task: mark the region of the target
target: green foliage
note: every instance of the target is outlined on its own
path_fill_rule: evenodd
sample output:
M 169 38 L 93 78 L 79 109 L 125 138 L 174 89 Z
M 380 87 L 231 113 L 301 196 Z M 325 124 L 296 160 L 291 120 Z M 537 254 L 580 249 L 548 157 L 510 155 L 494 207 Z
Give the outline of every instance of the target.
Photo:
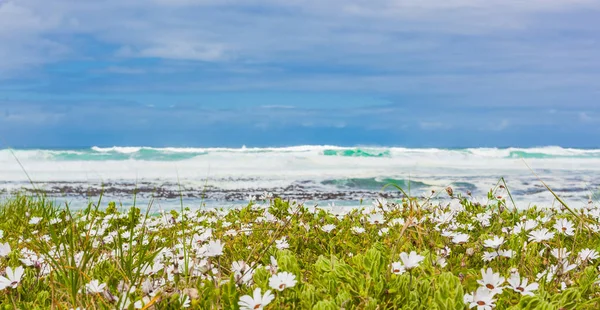
M 464 294 L 462 286 L 459 279 L 451 273 L 447 272 L 444 272 L 437 277 L 435 284 L 434 298 L 431 305 L 431 309 L 447 310 L 462 309 L 464 308 L 464 303 L 463 298 Z
M 517 270 L 520 277 L 540 284 L 533 296 L 524 296 L 504 282 L 504 291 L 493 297 L 497 309 L 600 309 L 599 263 L 595 260 L 578 260 L 577 255 L 582 248 L 600 249 L 597 227 L 585 227 L 596 220 L 594 209 L 585 210 L 576 215 L 556 209 L 538 209 L 514 210 L 492 190 L 489 203 L 480 203 L 454 192 L 448 203 L 434 204 L 410 198 L 336 214 L 324 208 L 307 207 L 276 198 L 233 209 L 172 210 L 167 213 L 151 215 L 149 209 L 134 207 L 120 211 L 112 201 L 103 210 L 101 202 L 91 203 L 79 211 L 72 211 L 69 206 L 55 206 L 47 200 L 21 196 L 2 203 L 0 207 L 0 244 L 8 243 L 12 250 L 0 259 L 0 272 L 9 267 L 25 266 L 25 274 L 17 289 L 8 288 L 0 292 L 0 309 L 67 309 L 72 308 L 115 309 L 118 299 L 132 307 L 135 302 L 151 303 L 148 309 L 179 309 L 187 304 L 192 309 L 238 309 L 241 295 L 252 296 L 255 289 L 268 290 L 275 296 L 266 309 L 426 309 L 444 310 L 465 309 L 465 294 L 473 294 L 481 285 L 482 269 L 491 268 L 505 279 Z M 529 231 L 515 232 L 515 225 L 534 220 L 537 229 L 544 227 L 556 235 L 543 242 L 530 241 Z M 393 263 L 401 263 L 400 254 L 412 251 L 424 258 L 413 268 L 394 274 L 391 267 Z M 270 286 L 273 275 L 282 272 L 292 273 L 297 284 L 281 289 Z M 576 229 L 571 236 L 552 227 L 560 219 L 571 221 Z M 217 239 L 223 244 L 222 254 L 208 255 L 203 251 Z M 86 285 L 94 280 L 107 285 L 101 294 L 87 292 Z M 485 242 L 500 235 L 505 239 L 498 251 L 491 249 Z M 483 255 L 509 249 L 515 254 L 484 260 Z M 561 261 L 550 252 L 564 248 L 571 253 L 565 261 Z M 448 233 L 466 233 L 470 239 L 456 244 Z M 555 269 L 551 281 L 541 280 L 540 273 Z M 575 267 L 566 273 L 557 272 L 564 262 Z M 326 231 L 325 225 L 333 225 L 331 231 Z M 370 216 L 379 216 L 375 222 Z

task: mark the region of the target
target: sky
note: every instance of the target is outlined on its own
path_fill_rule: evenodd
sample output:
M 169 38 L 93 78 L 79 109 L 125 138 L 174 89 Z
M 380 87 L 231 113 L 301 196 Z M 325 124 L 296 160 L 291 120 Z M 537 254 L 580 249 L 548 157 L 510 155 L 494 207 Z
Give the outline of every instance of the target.
M 0 0 L 0 148 L 119 146 L 221 146 L 225 147 L 311 145 L 379 145 L 417 147 L 490 147 L 555 145 L 588 148 L 600 146 L 600 0 L 285 0 L 51 0 Z

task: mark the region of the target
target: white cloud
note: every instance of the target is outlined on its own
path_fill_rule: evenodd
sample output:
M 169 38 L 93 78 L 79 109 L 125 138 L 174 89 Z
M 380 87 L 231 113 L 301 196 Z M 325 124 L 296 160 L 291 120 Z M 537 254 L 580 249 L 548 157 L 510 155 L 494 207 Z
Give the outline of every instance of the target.
M 60 59 L 69 53 L 69 47 L 62 43 L 43 37 L 46 32 L 59 26 L 60 22 L 57 18 L 53 17 L 45 18 L 30 8 L 20 5 L 15 1 L 0 2 L 0 78 L 6 76 L 8 72 L 16 71 L 21 72 L 26 70 L 33 66 Z
M 584 111 L 580 111 L 578 117 L 579 115 L 579 120 L 586 123 L 590 123 L 595 122 L 598 120 L 597 118 L 593 116 L 593 113 Z
M 101 58 L 143 58 L 228 63 L 238 65 L 238 72 L 221 81 L 191 81 L 178 85 L 162 83 L 156 87 L 185 87 L 196 90 L 270 89 L 332 91 L 346 90 L 388 92 L 417 92 L 427 89 L 435 93 L 464 93 L 465 88 L 474 93 L 483 93 L 495 89 L 540 91 L 555 87 L 598 87 L 598 73 L 566 75 L 564 71 L 594 65 L 598 46 L 577 41 L 557 42 L 549 40 L 532 43 L 512 35 L 544 23 L 555 25 L 558 21 L 537 20 L 542 13 L 598 8 L 600 2 L 589 0 L 492 0 L 484 1 L 462 0 L 329 0 L 260 0 L 237 1 L 229 0 L 106 0 L 102 1 L 38 0 L 9 0 L 0 5 L 0 78 L 17 75 L 24 71 L 44 64 L 67 59 L 87 59 L 89 52 L 76 43 L 73 37 L 84 36 L 105 45 Z M 270 72 L 267 78 L 256 78 L 260 72 L 251 72 L 246 66 L 282 64 L 337 66 L 368 71 L 354 75 L 316 74 L 308 76 L 288 76 L 281 78 L 285 73 Z M 133 74 L 138 70 L 122 66 L 112 66 L 107 69 L 112 73 Z M 461 74 L 468 70 L 493 71 L 476 77 Z M 513 72 L 511 68 L 525 68 L 535 72 Z M 580 27 L 575 23 L 566 23 L 563 27 Z M 126 92 L 128 85 L 116 85 Z M 539 70 L 553 70 L 550 74 Z
M 107 73 L 124 74 L 128 74 L 126 75 L 133 74 L 143 74 L 147 72 L 145 69 L 129 67 L 125 66 L 110 66 L 100 71 L 103 72 Z
M 511 122 L 510 121 L 506 119 L 503 119 L 500 121 L 501 122 L 496 124 L 494 123 L 491 124 L 491 130 L 496 131 L 502 131 L 508 128 L 511 126 Z
M 22 105 L 21 103 L 17 102 L 6 103 L 4 102 L 0 102 L 0 127 L 10 131 L 15 126 L 26 126 L 30 127 L 45 126 L 57 124 L 67 117 L 65 114 L 51 111 L 45 111 L 41 106 L 34 106 L 27 104 Z
M 295 109 L 295 107 L 290 105 L 263 105 L 259 107 L 265 109 Z
M 144 57 L 150 57 L 170 59 L 185 59 L 189 60 L 212 61 L 218 60 L 224 57 L 224 50 L 221 46 L 208 44 L 208 45 L 185 42 L 172 42 L 174 43 L 165 42 L 158 45 L 145 48 L 139 51 L 138 55 Z

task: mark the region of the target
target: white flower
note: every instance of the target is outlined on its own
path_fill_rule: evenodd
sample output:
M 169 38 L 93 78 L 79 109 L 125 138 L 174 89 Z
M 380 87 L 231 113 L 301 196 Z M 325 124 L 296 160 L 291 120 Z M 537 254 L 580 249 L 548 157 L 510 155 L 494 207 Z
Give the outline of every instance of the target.
M 403 266 L 401 262 L 393 262 L 391 268 L 391 272 L 395 274 L 402 274 L 406 271 L 404 266 Z
M 288 249 L 289 247 L 289 243 L 287 241 L 287 237 L 284 237 L 276 241 L 276 248 L 281 249 L 279 250 Z
M 535 283 L 528 284 L 528 280 L 527 278 L 523 278 L 521 282 L 520 276 L 518 272 L 511 274 L 511 276 L 507 280 L 510 286 L 514 291 L 518 292 L 523 295 L 527 295 L 532 296 L 534 295 L 533 291 L 537 290 L 539 286 L 539 284 L 534 282 Z
M 438 255 L 440 255 L 442 257 L 448 257 L 451 252 L 451 250 L 450 248 L 446 246 L 446 247 L 439 249 L 436 251 Z
M 595 250 L 587 248 L 583 249 L 579 252 L 578 257 L 580 260 L 581 261 L 586 261 L 590 262 L 600 257 L 599 253 Z M 1 249 L 0 251 L 1 253 Z
M 377 208 L 380 207 L 384 209 L 388 209 L 387 208 L 388 201 L 384 198 L 377 198 L 376 200 L 372 202 L 373 207 Z
M 275 257 L 271 256 L 270 257 L 270 265 L 266 266 L 266 270 L 270 272 L 272 274 L 276 274 L 278 271 L 278 263 Z
M 269 282 L 269 286 L 274 289 L 280 291 L 282 291 L 287 288 L 295 286 L 297 282 L 296 281 L 296 276 L 288 272 L 281 272 L 279 273 L 270 277 Z
M 42 219 L 41 217 L 33 217 L 29 220 L 29 224 L 34 225 L 38 224 Z
M 444 224 L 450 223 L 454 218 L 454 212 L 446 212 L 439 214 L 432 219 L 434 221 L 438 223 L 438 226 Z
M 465 243 L 469 240 L 470 236 L 467 234 L 461 233 L 457 233 L 459 234 L 454 234 L 452 237 L 452 242 L 456 244 Z
M 542 229 L 531 231 L 529 234 L 529 241 L 532 242 L 541 242 L 549 240 L 553 238 L 555 234 L 554 232 L 550 232 L 549 230 L 545 228 L 540 228 Z
M 274 300 L 274 296 L 269 289 L 263 296 L 260 288 L 256 288 L 253 292 L 253 296 L 245 295 L 240 297 L 238 304 L 241 310 L 261 310 L 272 301 Z
M 504 243 L 504 239 L 505 238 L 496 236 L 491 239 L 486 240 L 483 242 L 484 246 L 490 248 L 497 249 Z
M 547 214 L 543 216 L 538 218 L 538 220 L 539 222 L 544 224 L 550 221 L 553 217 L 551 214 Z
M 379 213 L 373 213 L 375 214 L 370 214 L 368 218 L 368 222 L 371 224 L 383 224 L 385 220 L 383 214 Z
M 476 217 L 476 222 L 480 223 L 482 227 L 486 227 L 490 225 L 491 214 L 486 212 L 487 213 L 477 214 Z
M 259 200 L 268 200 L 272 198 L 273 198 L 273 193 L 268 192 L 264 192 L 260 197 Z
M 24 274 L 24 269 L 21 265 L 13 270 L 11 267 L 7 267 L 6 270 L 6 277 L 2 276 L 0 276 L 0 290 L 4 290 L 6 288 L 17 288 L 17 287 L 21 280 Z
M 233 263 L 232 261 L 232 266 L 231 268 L 232 272 L 237 273 L 241 273 L 245 271 L 249 266 L 243 261 L 234 261 Z
M 557 220 L 553 227 L 558 231 L 563 234 L 569 236 L 573 236 L 574 234 L 574 227 L 573 223 L 566 219 L 560 219 L 558 220 Z
M 11 250 L 9 243 L 0 243 L 0 257 L 6 257 L 10 254 Z
M 203 256 L 208 257 L 214 257 L 218 256 L 223 255 L 223 245 L 220 240 L 215 240 L 217 241 L 210 241 L 206 246 L 205 244 L 200 251 Z
M 558 268 L 559 267 L 555 265 L 551 265 L 550 268 L 537 274 L 536 277 L 537 281 L 542 281 L 542 280 L 546 283 L 551 282 L 557 272 Z
M 484 252 L 482 255 L 482 259 L 487 262 L 491 261 L 497 257 L 498 257 L 498 253 L 494 252 Z
M 106 286 L 106 284 L 104 283 L 100 284 L 98 280 L 91 280 L 90 282 L 85 285 L 87 292 L 91 294 L 95 294 L 102 293 L 104 290 Z
M 538 225 L 537 221 L 533 220 L 528 220 L 526 221 L 517 223 L 513 228 L 513 233 L 518 234 L 522 232 L 527 232 L 533 229 Z
M 559 265 L 560 269 L 556 269 L 561 272 L 559 273 L 563 275 L 578 267 L 577 266 L 576 264 L 568 264 L 570 263 L 566 260 L 564 260 L 561 265 L 559 262 Z
M 191 302 L 189 296 L 185 294 L 183 294 L 179 296 L 179 302 L 182 308 L 189 308 L 191 304 Z
M 501 256 L 508 258 L 510 258 L 514 256 L 514 251 L 512 250 L 498 250 L 498 254 Z
M 390 226 L 394 226 L 398 225 L 400 226 L 404 226 L 406 222 L 405 221 L 403 218 L 398 218 L 391 220 L 389 223 Z
M 405 269 L 409 270 L 415 267 L 419 267 L 420 262 L 424 260 L 424 256 L 418 255 L 415 251 L 411 251 L 409 255 L 405 252 L 400 253 L 400 258 L 402 261 L 405 268 Z
M 136 301 L 134 304 L 134 308 L 137 309 L 143 309 L 144 307 L 145 306 L 150 303 L 151 300 L 150 299 L 148 296 L 144 296 L 141 300 Z
M 329 233 L 330 232 L 336 228 L 336 225 L 332 224 L 328 224 L 321 227 L 321 229 L 325 232 Z
M 561 261 L 565 259 L 569 256 L 571 252 L 567 251 L 567 249 L 565 248 L 560 248 L 558 249 L 551 249 L 551 253 L 557 260 Z
M 381 236 L 382 236 L 388 233 L 389 232 L 389 228 L 385 227 L 383 228 L 382 228 L 378 231 L 378 235 Z
M 152 297 L 157 296 L 155 295 L 159 293 L 159 288 L 161 288 L 164 284 L 164 279 L 155 281 L 152 281 L 151 278 L 146 278 L 142 285 L 141 284 L 142 292 L 145 294 Z M 142 300 L 142 302 L 147 303 L 147 301 Z
M 469 308 L 477 307 L 477 310 L 492 310 L 495 306 L 495 301 L 493 298 L 494 294 L 484 287 L 479 287 L 474 293 L 473 295 L 467 293 L 464 297 L 464 302 L 469 305 Z
M 440 232 L 441 236 L 446 237 L 452 237 L 457 234 L 456 232 L 445 229 L 444 229 Z
M 492 269 L 488 268 L 487 270 L 481 269 L 482 276 L 482 280 L 477 280 L 477 283 L 489 290 L 493 295 L 502 293 L 503 285 L 505 281 L 505 278 L 500 276 L 499 273 L 494 273 Z
M 445 258 L 441 257 L 439 257 L 439 259 L 438 257 L 434 263 L 434 265 L 440 266 L 441 268 L 445 268 L 443 267 L 447 266 L 447 262 Z
M 353 227 L 351 228 L 353 229 L 351 229 L 353 233 L 357 234 L 361 234 L 365 232 L 365 229 L 363 227 L 355 226 Z

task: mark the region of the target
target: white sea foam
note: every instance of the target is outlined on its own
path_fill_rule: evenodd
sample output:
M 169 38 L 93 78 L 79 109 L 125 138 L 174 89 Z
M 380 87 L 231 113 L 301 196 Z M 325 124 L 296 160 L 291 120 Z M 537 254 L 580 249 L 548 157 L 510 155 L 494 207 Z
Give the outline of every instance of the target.
M 267 188 L 282 188 L 300 182 L 310 181 L 312 185 L 323 190 L 333 189 L 334 185 L 324 185 L 323 181 L 355 178 L 360 179 L 372 178 L 420 181 L 434 187 L 443 187 L 456 182 L 466 182 L 474 185 L 479 194 L 483 194 L 498 182 L 499 177 L 504 177 L 520 199 L 524 201 L 552 200 L 551 193 L 535 190 L 540 183 L 529 169 L 528 165 L 553 187 L 560 190 L 571 199 L 586 200 L 587 193 L 597 191 L 600 181 L 600 150 L 567 149 L 558 147 L 522 148 L 478 148 L 449 150 L 432 148 L 416 149 L 393 147 L 364 146 L 352 148 L 333 146 L 297 146 L 280 148 L 165 148 L 131 147 L 94 148 L 82 150 L 0 150 L 0 188 L 12 188 L 27 184 L 28 178 L 14 157 L 18 158 L 30 177 L 36 182 L 78 182 L 82 184 L 99 184 L 105 182 L 128 182 L 132 183 L 146 181 L 158 184 L 166 182 L 178 182 L 201 188 L 205 184 L 228 190 Z M 354 156 L 352 152 L 358 149 L 381 157 Z M 325 151 L 336 151 L 333 156 L 326 156 Z M 515 157 L 520 154 L 526 154 L 527 158 Z M 347 156 L 342 156 L 345 150 L 351 153 Z

